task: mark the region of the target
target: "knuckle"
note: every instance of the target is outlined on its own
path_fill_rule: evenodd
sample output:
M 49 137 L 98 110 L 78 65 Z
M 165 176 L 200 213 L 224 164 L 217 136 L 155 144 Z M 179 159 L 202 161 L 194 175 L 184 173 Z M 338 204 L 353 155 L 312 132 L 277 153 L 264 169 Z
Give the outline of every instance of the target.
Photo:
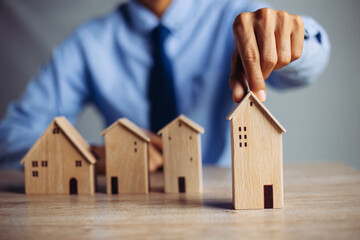
M 264 79 L 262 74 L 260 73 L 258 74 L 256 74 L 252 76 L 249 82 L 250 86 L 252 89 L 253 90 L 257 90 L 261 89 L 264 84 Z
M 282 21 L 286 21 L 288 19 L 288 15 L 290 15 L 285 11 L 280 10 L 279 12 L 278 10 L 278 14 L 277 14 L 279 19 Z
M 273 11 L 272 9 L 268 8 L 263 8 L 256 11 L 258 17 L 261 18 L 267 19 L 268 18 L 272 15 Z
M 273 21 L 273 10 L 269 8 L 262 8 L 264 9 L 259 9 L 256 13 L 256 20 L 255 25 L 257 29 L 261 29 L 263 32 L 266 28 L 267 30 L 271 25 Z
M 267 54 L 263 56 L 262 61 L 262 65 L 266 68 L 271 68 L 275 66 L 277 62 L 277 56 L 273 54 Z
M 283 53 L 278 56 L 278 60 L 277 63 L 283 66 L 284 65 L 286 65 L 290 63 L 291 59 L 291 55 L 289 53 L 285 52 L 286 53 Z
M 264 82 L 263 77 L 263 75 L 261 74 L 258 74 L 254 75 L 254 76 L 252 80 L 252 82 L 256 84 L 257 85 L 262 84 Z
M 238 16 L 240 20 L 244 21 L 248 21 L 250 18 L 252 14 L 253 13 L 248 12 L 244 12 L 238 15 Z
M 297 29 L 303 28 L 304 26 L 302 17 L 298 15 L 293 15 L 294 25 Z
M 244 12 L 240 14 L 235 18 L 233 25 L 233 30 L 238 30 L 243 29 L 248 21 L 249 21 L 251 13 L 247 12 Z
M 244 51 L 244 61 L 248 62 L 249 63 L 254 63 L 259 61 L 259 57 L 256 50 L 252 48 L 246 48 Z
M 300 50 L 295 50 L 292 54 L 292 59 L 293 61 L 299 59 L 301 57 L 302 53 L 302 51 Z

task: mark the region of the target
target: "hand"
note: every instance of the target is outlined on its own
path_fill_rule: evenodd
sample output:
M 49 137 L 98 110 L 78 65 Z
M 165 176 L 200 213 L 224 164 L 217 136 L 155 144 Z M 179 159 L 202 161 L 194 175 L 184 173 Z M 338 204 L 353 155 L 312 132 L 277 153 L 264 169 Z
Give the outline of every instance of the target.
M 156 171 L 159 168 L 163 166 L 162 147 L 162 143 L 161 138 L 153 133 L 147 131 L 147 134 L 150 136 L 151 140 L 149 144 L 149 170 L 151 173 Z M 103 146 L 97 146 L 95 145 L 90 147 L 93 154 L 97 160 L 95 167 L 97 173 L 101 174 L 105 174 L 105 147 Z
M 149 147 L 149 169 L 150 173 L 154 172 L 159 168 L 163 166 L 164 162 L 162 152 L 162 142 L 161 138 L 157 135 L 149 131 L 146 131 L 148 136 L 150 136 L 151 142 L 150 140 Z
M 95 169 L 96 173 L 101 174 L 105 174 L 105 147 L 100 145 L 94 145 L 92 146 L 91 147 L 91 151 L 94 156 L 95 157 L 97 161 L 95 165 Z
M 237 16 L 233 25 L 233 29 L 236 45 L 232 60 L 231 67 L 232 67 L 229 81 L 231 89 L 233 90 L 233 96 L 234 102 L 240 102 L 249 87 L 259 99 L 263 103 L 266 99 L 265 81 L 273 70 L 277 70 L 300 58 L 302 53 L 304 38 L 304 26 L 301 16 L 288 14 L 287 12 L 274 10 L 268 8 L 264 8 L 254 12 L 245 12 Z

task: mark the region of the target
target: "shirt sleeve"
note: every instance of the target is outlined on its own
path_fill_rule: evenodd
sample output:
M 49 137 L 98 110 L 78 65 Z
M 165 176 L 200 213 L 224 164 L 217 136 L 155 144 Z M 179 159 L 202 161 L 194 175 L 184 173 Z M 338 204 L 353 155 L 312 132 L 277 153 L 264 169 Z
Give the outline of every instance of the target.
M 326 32 L 316 21 L 309 17 L 302 16 L 305 28 L 304 45 L 302 55 L 299 59 L 291 63 L 283 68 L 273 72 L 265 82 L 278 89 L 284 89 L 302 86 L 314 82 L 324 70 L 328 63 L 330 54 L 330 44 L 328 36 Z
M 80 112 L 83 106 L 89 99 L 85 68 L 79 39 L 75 33 L 54 51 L 51 61 L 39 72 L 38 76 L 31 80 L 20 100 L 10 103 L 5 117 L 0 124 L 0 167 L 18 167 L 21 159 L 24 155 L 40 136 L 50 123 L 54 117 L 64 115 L 73 123 Z

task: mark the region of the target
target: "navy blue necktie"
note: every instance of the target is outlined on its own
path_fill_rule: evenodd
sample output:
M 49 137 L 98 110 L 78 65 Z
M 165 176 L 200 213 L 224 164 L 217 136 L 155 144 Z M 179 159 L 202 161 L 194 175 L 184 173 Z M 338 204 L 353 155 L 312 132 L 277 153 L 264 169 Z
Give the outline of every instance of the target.
M 161 24 L 153 30 L 151 38 L 152 42 L 153 60 L 153 66 L 151 70 L 148 88 L 148 95 L 150 102 L 150 113 L 151 131 L 155 133 L 162 128 L 177 116 L 177 109 L 174 85 L 173 69 L 170 61 L 165 51 L 164 42 L 171 32 Z

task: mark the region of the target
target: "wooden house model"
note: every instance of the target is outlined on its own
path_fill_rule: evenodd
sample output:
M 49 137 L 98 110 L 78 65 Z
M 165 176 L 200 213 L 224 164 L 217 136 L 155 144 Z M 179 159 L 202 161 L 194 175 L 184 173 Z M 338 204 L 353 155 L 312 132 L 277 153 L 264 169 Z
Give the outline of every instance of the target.
M 200 133 L 204 132 L 203 128 L 188 118 L 183 115 L 180 115 L 157 133 L 162 137 L 164 164 L 164 189 L 166 193 L 188 192 L 197 193 L 202 191 L 202 169 L 201 148 Z
M 126 118 L 121 118 L 114 123 L 102 132 L 101 135 L 105 136 L 106 172 L 106 178 L 107 192 L 108 194 L 129 193 L 148 193 L 149 189 L 148 160 L 148 145 L 151 139 L 140 128 Z
M 90 150 L 90 146 L 87 143 L 65 117 L 56 117 L 33 146 L 27 153 L 21 161 L 25 169 L 25 192 L 28 194 L 93 194 L 95 189 L 95 180 L 94 165 L 96 161 Z
M 253 209 L 276 208 L 283 208 L 283 168 L 282 145 L 282 133 L 287 132 L 282 126 L 256 97 L 251 91 L 234 108 L 227 117 L 231 122 L 232 171 L 233 203 L 235 209 Z

